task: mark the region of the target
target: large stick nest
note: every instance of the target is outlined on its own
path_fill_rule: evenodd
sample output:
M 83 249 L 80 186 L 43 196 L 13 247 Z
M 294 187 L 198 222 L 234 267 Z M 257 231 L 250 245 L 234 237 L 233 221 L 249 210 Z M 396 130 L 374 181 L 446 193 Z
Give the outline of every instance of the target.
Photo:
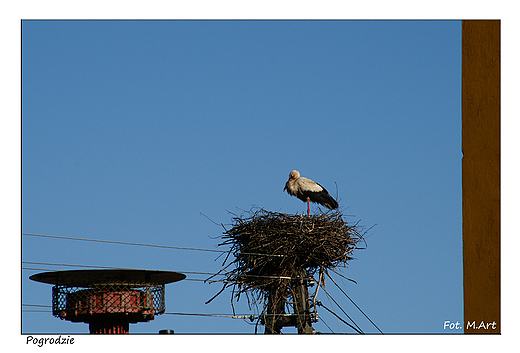
M 312 276 L 318 269 L 322 271 L 344 265 L 353 258 L 351 254 L 362 237 L 357 230 L 357 225 L 348 225 L 340 212 L 311 215 L 303 215 L 272 212 L 261 209 L 253 209 L 244 216 L 234 216 L 232 228 L 225 231 L 222 237 L 224 241 L 220 246 L 226 245 L 231 246 L 230 252 L 235 258 L 219 273 L 225 276 L 223 289 L 228 286 L 233 285 L 235 294 L 238 298 L 242 292 L 254 291 L 265 293 L 279 287 L 282 283 L 301 275 L 303 269 Z M 225 270 L 235 264 L 234 269 Z

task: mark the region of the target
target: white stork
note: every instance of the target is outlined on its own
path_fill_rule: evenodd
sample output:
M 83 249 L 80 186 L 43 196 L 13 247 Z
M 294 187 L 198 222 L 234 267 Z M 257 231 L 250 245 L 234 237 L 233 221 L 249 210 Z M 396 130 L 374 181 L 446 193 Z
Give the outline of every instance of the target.
M 308 210 L 308 216 L 310 213 L 310 206 L 309 202 L 313 202 L 318 203 L 332 210 L 338 208 L 338 202 L 332 198 L 324 187 L 310 179 L 304 177 L 300 177 L 300 173 L 296 170 L 293 170 L 289 175 L 289 179 L 286 183 L 283 191 L 287 190 L 288 194 L 296 197 L 304 202 L 307 202 Z

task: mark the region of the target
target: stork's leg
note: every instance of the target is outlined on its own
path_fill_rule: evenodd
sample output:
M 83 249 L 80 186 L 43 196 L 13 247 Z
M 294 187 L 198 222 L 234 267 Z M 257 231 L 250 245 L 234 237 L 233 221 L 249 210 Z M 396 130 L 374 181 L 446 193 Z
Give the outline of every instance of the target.
M 310 215 L 310 205 L 309 200 L 307 200 L 308 210 L 308 215 Z

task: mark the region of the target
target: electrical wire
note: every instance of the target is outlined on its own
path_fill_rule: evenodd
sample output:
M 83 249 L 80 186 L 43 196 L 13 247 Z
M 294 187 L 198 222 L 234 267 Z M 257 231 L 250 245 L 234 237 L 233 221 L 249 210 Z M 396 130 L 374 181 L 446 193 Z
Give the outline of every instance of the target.
M 21 267 L 22 270 L 33 270 L 51 272 L 56 272 L 59 270 L 42 268 L 26 267 Z M 191 281 L 206 282 L 206 279 L 188 278 L 184 278 L 183 280 L 187 281 Z M 222 281 L 225 282 L 230 282 L 232 281 Z M 235 282 L 231 282 L 233 283 L 235 283 Z M 119 267 L 118 269 L 120 269 Z
M 25 264 L 42 265 L 51 266 L 74 267 L 87 268 L 128 270 L 139 270 L 141 269 L 110 266 L 84 265 L 71 264 L 59 263 L 35 262 L 31 261 L 23 261 L 20 263 Z M 273 279 L 299 280 L 299 277 L 276 276 L 260 275 L 256 275 L 244 274 L 236 277 L 253 277 Z M 224 276 L 228 273 L 219 274 L 221 273 L 202 272 L 198 271 L 184 271 L 179 270 L 175 271 L 185 274 L 194 274 L 216 276 Z M 59 271 L 50 269 L 27 267 L 22 267 L 22 269 L 31 270 L 54 271 Z M 208 281 L 208 279 L 197 279 L 203 281 L 207 281 L 208 283 L 221 282 L 231 282 L 233 281 L 220 280 Z M 189 280 L 191 279 L 185 278 Z
M 36 262 L 28 261 L 22 261 L 22 264 L 30 264 L 43 265 L 52 266 L 75 267 L 89 268 L 108 269 L 116 269 L 133 270 L 137 270 L 134 268 L 126 268 L 111 266 L 104 266 L 82 265 L 73 264 L 57 263 Z M 211 275 L 215 275 L 212 273 L 208 272 L 186 271 L 175 271 L 185 274 L 192 274 Z
M 209 313 L 194 313 L 172 312 L 166 312 L 162 314 L 169 315 L 194 316 L 203 317 L 229 318 L 236 319 L 241 319 L 247 322 L 248 324 L 257 326 L 260 316 L 270 316 L 274 315 L 279 316 L 290 316 L 307 315 L 305 314 L 293 314 L 289 313 L 271 314 L 251 315 L 242 314 L 242 315 L 233 314 Z M 322 307 L 357 332 L 363 334 L 361 330 L 351 325 L 340 317 L 334 312 L 330 309 L 325 306 L 318 300 L 315 305 Z M 22 309 L 22 312 L 43 313 L 51 313 L 53 310 L 33 309 Z M 52 305 L 36 304 L 22 304 L 23 307 L 48 308 L 52 308 Z M 323 317 L 318 315 L 321 320 L 327 327 L 332 333 L 335 333 L 329 325 L 324 321 Z M 256 320 L 258 320 L 256 324 L 252 323 Z M 338 306 L 337 302 L 331 297 Z M 330 295 L 324 290 L 329 297 Z M 251 323 L 246 321 L 248 320 L 252 322 Z
M 247 319 L 253 321 L 255 317 L 252 315 L 238 315 L 228 314 L 194 313 L 170 312 L 165 312 L 162 314 L 169 315 L 175 315 L 192 316 L 215 317 L 225 318 L 242 319 Z M 32 304 L 22 304 L 23 307 L 29 307 L 48 308 L 52 308 L 52 305 Z M 32 310 L 24 309 L 21 311 L 28 312 L 52 312 L 49 310 Z
M 199 251 L 223 253 L 230 253 L 230 251 L 198 248 L 150 244 L 129 242 L 108 240 L 81 238 L 63 236 L 28 233 L 22 233 L 22 235 L 29 236 L 50 238 L 81 241 L 128 245 L 183 250 Z M 56 264 L 40 262 L 34 262 L 24 261 L 21 263 L 41 265 L 91 268 L 123 269 L 118 267 L 83 265 L 63 264 Z M 211 314 L 183 313 L 163 313 L 171 315 L 189 315 L 202 316 L 227 317 L 253 320 L 254 315 L 243 315 Z M 347 317 L 354 323 L 355 327 L 344 320 L 335 313 L 318 301 L 315 304 L 323 307 L 330 312 L 340 320 L 359 333 L 363 333 L 359 327 L 355 323 L 341 307 L 323 288 L 328 297 L 332 299 L 340 308 Z M 331 277 L 327 272 L 326 274 L 340 290 L 372 324 L 380 333 L 384 334 L 379 328 L 343 290 Z M 210 275 L 213 276 L 217 275 L 224 276 L 225 274 L 189 271 L 183 271 L 184 273 Z M 264 277 L 280 279 L 300 279 L 291 277 L 273 276 L 251 275 L 257 277 Z M 285 255 L 249 253 L 241 253 L 245 255 L 271 256 L 282 257 Z M 28 267 L 22 267 L 22 269 L 29 270 L 38 270 L 55 271 L 52 270 Z M 186 278 L 186 280 L 207 282 L 207 279 L 191 279 Z M 22 310 L 26 312 L 48 312 L 37 310 Z M 224 280 L 217 280 L 220 282 L 229 282 Z M 329 327 L 328 325 L 324 322 Z
M 196 313 L 190 313 L 170 312 L 166 312 L 162 314 L 169 315 L 173 315 L 194 316 L 215 317 L 225 318 L 242 319 L 251 319 L 252 315 L 242 315 L 222 314 L 216 314 Z
M 42 237 L 60 239 L 72 240 L 92 242 L 108 243 L 113 244 L 127 245 L 140 246 L 162 248 L 181 250 L 206 251 L 204 252 L 230 253 L 230 250 L 224 250 L 208 249 L 188 247 L 179 247 L 175 246 L 161 245 L 141 243 L 128 242 L 109 240 L 92 239 L 84 238 L 69 237 L 65 236 L 49 235 L 30 233 L 20 233 L 23 235 L 27 236 Z M 274 257 L 284 257 L 284 255 L 276 254 L 270 254 L 248 253 L 240 253 L 243 255 L 267 256 Z
M 192 313 L 170 312 L 165 312 L 162 314 L 173 315 L 183 315 L 194 316 L 217 317 L 227 318 L 242 319 L 247 319 L 251 320 L 252 318 L 255 319 L 253 315 L 245 315 L 220 314 L 198 313 Z M 22 306 L 27 307 L 49 308 L 53 307 L 50 305 L 36 304 L 22 304 Z M 51 312 L 48 310 L 40 310 L 37 312 Z M 22 311 L 28 311 L 33 312 L 33 310 L 29 310 L 25 309 Z
M 29 233 L 22 233 L 22 235 L 28 236 L 43 237 L 60 239 L 73 240 L 93 242 L 97 242 L 106 243 L 126 245 L 145 246 L 150 247 L 165 248 L 183 250 L 189 250 L 202 251 L 223 253 L 227 253 L 229 251 L 211 249 L 207 249 L 187 247 L 180 247 L 164 245 L 149 244 L 118 241 L 108 240 L 93 239 L 70 237 L 65 236 L 49 235 Z
M 22 270 L 32 270 L 41 271 L 52 272 L 57 270 L 43 268 L 27 267 L 21 267 Z
M 358 330 L 358 329 L 347 322 L 339 316 L 334 312 L 328 308 L 324 306 L 321 302 L 322 301 L 317 301 L 317 305 L 321 307 L 322 307 L 335 316 L 344 323 L 360 334 L 364 334 L 363 332 Z
M 333 303 L 332 305 L 331 296 L 326 292 L 325 291 L 328 300 L 331 306 L 333 311 L 334 311 L 334 315 L 338 318 L 338 325 L 339 333 L 342 333 L 341 328 L 341 323 L 335 309 Z
M 357 329 L 363 333 L 364 333 L 361 329 L 349 315 L 343 309 L 331 295 L 323 288 L 324 291 L 329 298 L 329 299 L 333 299 L 332 300 L 348 318 L 356 327 Z
M 22 306 L 26 306 L 39 307 L 47 307 L 51 308 L 52 307 L 51 305 L 35 304 L 22 304 Z
M 23 309 L 20 311 L 25 312 L 32 312 L 37 313 L 35 312 L 42 313 L 52 313 L 52 310 L 34 309 Z M 22 304 L 22 307 L 28 307 L 47 308 L 52 308 L 52 306 L 51 305 L 35 304 Z
M 376 328 L 382 335 L 383 333 L 375 323 L 364 313 L 358 305 L 354 302 L 332 278 L 328 273 L 327 275 L 332 281 L 340 290 L 355 306 Z
M 332 329 L 319 314 L 318 317 L 327 327 L 332 333 L 335 333 Z
M 53 266 L 74 267 L 93 268 L 116 269 L 128 269 L 130 268 L 125 268 L 105 266 L 79 265 L 72 264 L 39 262 L 29 261 L 22 261 L 22 263 L 31 264 Z M 357 331 L 363 333 L 359 327 L 355 322 L 343 309 L 331 295 L 322 287 L 328 298 L 333 300 L 334 302 L 341 310 L 353 323 L 357 327 Z M 339 286 L 331 277 L 333 282 L 347 297 L 381 333 L 383 333 L 352 300 Z M 187 271 L 181 271 L 184 273 L 214 275 L 216 275 L 209 272 Z M 29 267 L 22 267 L 22 269 L 29 270 L 56 271 L 48 269 Z M 201 314 L 201 316 L 214 316 L 227 317 L 231 315 L 218 314 Z M 205 282 L 207 281 L 204 279 L 184 278 L 187 280 Z M 255 315 L 246 316 L 245 315 L 241 315 L 236 318 L 249 319 Z M 35 310 L 22 310 L 25 312 L 47 312 L 49 311 Z M 314 305 L 316 305 L 316 296 L 320 286 L 319 284 L 313 299 Z M 178 313 L 169 313 L 167 314 L 188 315 L 196 315 L 198 314 Z M 338 316 L 336 312 L 331 313 L 336 316 L 339 320 L 346 322 Z M 265 276 L 271 278 L 279 278 L 275 276 Z M 227 281 L 219 280 L 223 282 L 229 282 Z M 320 275 L 320 280 L 318 283 L 322 280 Z M 272 314 L 276 316 L 280 314 Z M 287 315 L 294 315 L 292 314 L 284 314 Z M 291 279 L 289 276 L 287 279 Z M 257 276 L 260 277 L 265 277 L 263 276 Z M 352 327 L 349 323 L 350 328 Z M 330 311 L 327 307 L 326 309 Z M 330 275 L 326 274 L 330 277 Z

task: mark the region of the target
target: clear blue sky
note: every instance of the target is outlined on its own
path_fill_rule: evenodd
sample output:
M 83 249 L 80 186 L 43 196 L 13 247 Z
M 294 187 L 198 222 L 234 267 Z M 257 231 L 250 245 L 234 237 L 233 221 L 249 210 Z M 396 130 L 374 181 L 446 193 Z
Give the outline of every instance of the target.
M 293 168 L 326 187 L 338 200 L 347 220 L 370 227 L 366 248 L 341 272 L 358 284 L 337 279 L 347 293 L 384 333 L 463 333 L 443 329 L 445 320 L 463 322 L 461 156 L 461 21 L 23 21 L 22 26 L 22 232 L 195 248 L 216 249 L 223 229 L 211 222 L 230 224 L 233 213 L 256 206 L 277 212 L 304 213 L 307 205 L 281 191 Z M 22 236 L 22 261 L 64 264 L 217 273 L 223 262 L 213 253 L 73 241 Z M 221 285 L 188 280 L 166 286 L 166 311 L 170 312 L 231 314 L 230 289 L 209 304 L 203 304 L 221 289 Z M 255 327 L 239 319 L 191 316 L 161 315 L 151 322 L 130 325 L 130 333 L 155 333 L 168 327 L 178 333 L 253 333 Z M 88 333 L 88 325 L 59 320 L 48 313 L 22 312 L 22 333 Z M 22 271 L 22 304 L 51 305 L 51 286 L 30 281 L 28 276 L 43 271 L 26 269 Z M 366 333 L 378 332 L 330 281 L 326 288 Z M 338 321 L 323 309 L 317 311 L 334 332 L 339 332 Z M 237 313 L 251 314 L 244 300 L 234 306 Z M 27 267 L 65 270 L 73 267 L 22 264 Z M 331 332 L 321 320 L 313 326 L 321 332 Z M 207 276 L 188 274 L 189 279 L 203 279 Z M 342 323 L 341 332 L 354 332 Z M 321 302 L 331 307 L 326 295 Z

